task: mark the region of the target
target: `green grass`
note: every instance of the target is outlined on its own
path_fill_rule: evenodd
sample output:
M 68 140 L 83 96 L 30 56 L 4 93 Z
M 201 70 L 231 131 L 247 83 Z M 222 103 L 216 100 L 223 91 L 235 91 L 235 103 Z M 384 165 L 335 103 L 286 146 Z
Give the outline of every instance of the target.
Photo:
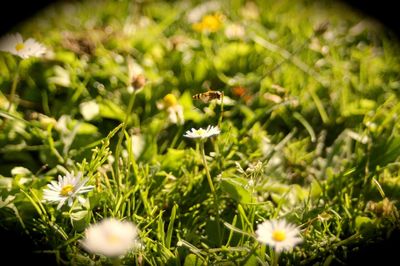
M 0 55 L 0 194 L 1 229 L 19 231 L 28 236 L 39 253 L 51 253 L 55 263 L 84 265 L 113 263 L 110 259 L 88 253 L 79 245 L 86 227 L 106 217 L 114 217 L 134 222 L 140 230 L 140 239 L 144 248 L 128 254 L 121 263 L 133 265 L 270 265 L 272 249 L 259 243 L 253 236 L 259 222 L 276 218 L 285 219 L 300 227 L 303 243 L 280 255 L 279 264 L 286 265 L 345 263 L 352 252 L 388 237 L 392 231 L 399 229 L 400 155 L 399 113 L 400 69 L 399 45 L 396 39 L 378 24 L 344 7 L 325 1 L 255 1 L 252 6 L 240 0 L 222 1 L 220 12 L 225 16 L 221 30 L 210 34 L 195 32 L 186 16 L 200 1 L 185 2 L 143 1 L 136 3 L 124 1 L 86 1 L 55 5 L 15 28 L 25 38 L 33 37 L 51 50 L 53 54 L 44 58 L 23 60 L 2 51 Z M 43 189 L 65 171 L 83 171 L 95 189 L 87 195 L 88 202 L 57 210 L 56 206 L 42 201 Z M 205 158 L 195 141 L 182 136 L 188 129 L 217 125 L 222 115 L 221 134 L 204 142 Z M 185 124 L 169 123 L 167 112 L 156 107 L 168 93 L 174 94 L 183 108 Z M 194 101 L 192 96 L 210 89 L 221 91 L 234 101 L 233 105 L 225 104 L 222 113 L 219 104 Z M 147 81 L 142 90 L 129 93 L 130 77 L 128 65 L 130 61 L 142 66 Z M 100 106 L 97 117 L 85 120 L 79 105 L 93 99 Z M 238 39 L 228 39 L 223 30 L 232 22 L 244 25 L 245 35 Z M 11 110 L 7 110 L 11 89 L 17 73 L 16 93 Z M 245 87 L 245 95 L 238 96 L 234 87 Z M 41 114 L 56 120 L 58 124 L 41 120 Z M 329 21 L 326 30 L 315 29 Z M 254 8 L 254 19 L 245 15 Z M 214 194 L 210 189 L 210 178 L 215 188 Z

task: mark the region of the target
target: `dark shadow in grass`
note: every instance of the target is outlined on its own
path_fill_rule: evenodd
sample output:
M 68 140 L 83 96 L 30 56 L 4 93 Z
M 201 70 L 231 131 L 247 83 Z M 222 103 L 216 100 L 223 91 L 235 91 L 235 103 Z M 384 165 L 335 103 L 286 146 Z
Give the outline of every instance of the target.
M 15 231 L 10 230 L 6 230 L 0 227 L 0 233 L 1 239 L 0 243 L 1 265 L 57 265 L 54 254 L 38 253 L 34 251 L 40 248 L 35 246 L 32 240 L 28 236 L 24 235 L 22 231 L 15 230 Z
M 398 230 L 393 231 L 389 238 L 385 240 L 378 240 L 374 243 L 370 244 L 365 244 L 356 251 L 349 252 L 348 258 L 345 262 L 345 265 L 398 265 L 399 250 L 400 242 L 400 229 L 396 229 Z M 344 264 L 334 263 L 331 265 L 342 265 Z

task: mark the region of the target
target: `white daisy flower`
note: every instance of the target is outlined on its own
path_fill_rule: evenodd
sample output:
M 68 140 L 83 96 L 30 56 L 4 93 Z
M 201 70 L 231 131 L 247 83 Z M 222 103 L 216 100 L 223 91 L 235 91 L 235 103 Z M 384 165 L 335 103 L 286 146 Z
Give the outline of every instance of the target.
M 172 94 L 167 94 L 163 99 L 162 101 L 157 103 L 158 110 L 159 109 L 164 109 L 166 110 L 168 114 L 168 118 L 171 123 L 176 124 L 183 125 L 185 120 L 184 119 L 183 109 L 182 105 L 179 104 L 177 98 Z
M 35 39 L 30 38 L 24 41 L 19 33 L 14 34 L 8 34 L 0 39 L 0 51 L 4 51 L 20 57 L 24 59 L 31 57 L 41 57 L 46 51 L 46 47 L 41 44 L 34 40 Z
M 302 241 L 301 237 L 299 235 L 299 230 L 293 225 L 288 223 L 284 220 L 272 220 L 266 221 L 258 225 L 256 232 L 256 239 L 260 242 L 268 245 L 274 248 L 278 252 L 285 250 L 289 250 Z
M 109 257 L 118 257 L 126 254 L 126 253 L 134 248 L 139 248 L 140 244 L 137 239 L 138 233 L 138 229 L 132 222 L 126 221 L 120 221 L 114 218 L 106 218 L 99 223 L 90 226 L 85 230 L 84 239 L 81 244 L 88 252 Z
M 77 198 L 80 203 L 83 204 L 85 203 L 85 199 L 78 195 L 81 194 L 86 193 L 92 190 L 95 186 L 84 186 L 88 180 L 88 178 L 82 179 L 82 172 L 80 172 L 75 176 L 73 172 L 72 172 L 63 177 L 62 178 L 60 174 L 58 177 L 58 182 L 54 181 L 47 185 L 49 189 L 44 189 L 43 194 L 43 199 L 48 202 L 59 203 L 56 209 L 60 209 L 68 200 L 68 205 L 72 206 L 74 199 Z
M 190 132 L 190 130 L 186 131 L 186 133 L 184 136 L 184 137 L 193 138 L 198 138 L 203 139 L 208 138 L 212 136 L 220 134 L 220 128 L 219 130 L 218 126 L 212 126 L 210 125 L 206 128 L 208 129 L 199 128 L 201 129 L 196 129 L 192 128 Z

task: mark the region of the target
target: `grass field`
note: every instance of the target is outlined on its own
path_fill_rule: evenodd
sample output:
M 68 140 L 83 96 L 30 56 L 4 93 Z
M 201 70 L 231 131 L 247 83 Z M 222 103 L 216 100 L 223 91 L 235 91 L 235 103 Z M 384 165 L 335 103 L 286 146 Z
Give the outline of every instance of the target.
M 19 32 L 24 40 L 32 38 L 37 42 L 23 42 L 16 37 L 5 36 L 0 43 L 0 227 L 10 239 L 17 235 L 27 242 L 8 249 L 32 247 L 34 257 L 63 265 L 344 265 L 355 260 L 355 255 L 373 253 L 378 245 L 399 231 L 400 159 L 400 71 L 399 42 L 376 22 L 332 1 L 131 1 L 116 1 L 70 1 L 51 6 L 33 18 L 15 27 L 11 34 Z

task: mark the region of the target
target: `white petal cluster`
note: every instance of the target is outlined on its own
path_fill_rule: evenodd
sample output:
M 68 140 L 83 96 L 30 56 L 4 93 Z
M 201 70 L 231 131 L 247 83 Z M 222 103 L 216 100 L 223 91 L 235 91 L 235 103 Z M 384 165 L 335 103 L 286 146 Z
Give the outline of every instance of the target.
M 284 250 L 289 250 L 302 241 L 302 239 L 299 235 L 299 230 L 293 225 L 288 223 L 284 220 L 269 220 L 271 221 L 266 221 L 258 225 L 256 232 L 256 239 L 260 242 L 268 245 L 274 248 L 276 252 L 280 252 Z
M 74 199 L 77 198 L 81 204 L 85 204 L 85 199 L 79 195 L 88 192 L 92 190 L 94 186 L 85 186 L 85 185 L 89 178 L 82 179 L 82 172 L 80 172 L 75 176 L 73 172 L 72 172 L 63 177 L 59 175 L 58 177 L 58 181 L 51 181 L 51 183 L 47 185 L 48 188 L 43 190 L 43 200 L 49 202 L 54 203 L 58 203 L 57 209 L 59 209 L 67 202 L 69 206 L 72 206 Z
M 18 32 L 14 34 L 8 34 L 0 39 L 0 51 L 4 51 L 20 57 L 24 59 L 32 57 L 41 57 L 46 51 L 46 47 L 41 44 L 34 40 L 35 39 L 30 38 L 24 41 L 22 37 Z
M 196 138 L 205 139 L 210 137 L 216 135 L 220 134 L 220 128 L 219 130 L 218 126 L 213 126 L 209 125 L 206 129 L 201 128 L 197 129 L 193 128 L 185 133 L 184 137 L 191 138 Z
M 114 218 L 107 218 L 98 223 L 90 226 L 85 230 L 83 242 L 81 241 L 82 246 L 89 252 L 94 254 L 103 255 L 109 257 L 117 257 L 125 255 L 128 252 L 136 247 L 141 246 L 137 239 L 138 235 L 138 229 L 132 222 L 126 221 L 120 221 Z

